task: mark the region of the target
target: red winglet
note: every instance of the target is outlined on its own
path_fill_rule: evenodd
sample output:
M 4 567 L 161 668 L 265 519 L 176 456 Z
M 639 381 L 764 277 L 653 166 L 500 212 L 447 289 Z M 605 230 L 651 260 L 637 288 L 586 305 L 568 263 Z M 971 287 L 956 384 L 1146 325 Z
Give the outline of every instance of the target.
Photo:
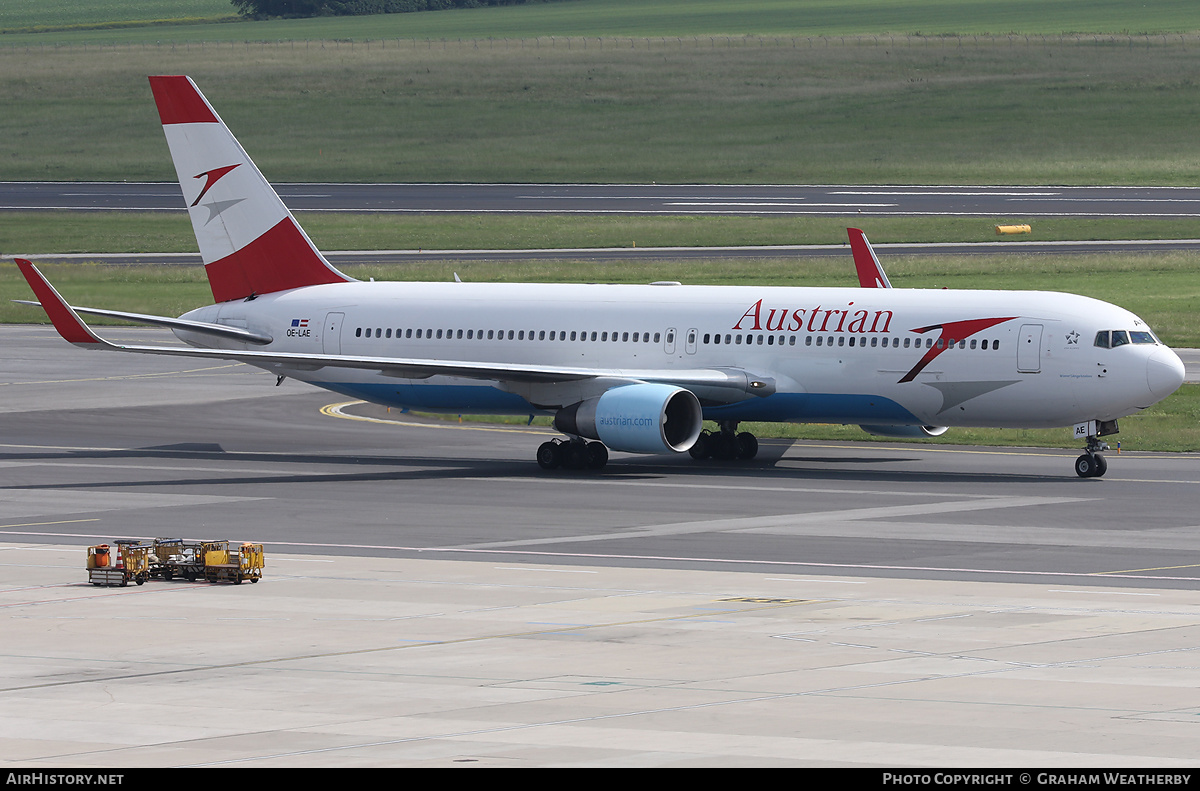
M 159 113 L 162 125 L 189 123 L 218 123 L 219 119 L 188 76 L 149 76 L 149 80 Z
M 27 260 L 17 258 L 16 263 L 60 335 L 66 340 L 74 344 L 92 346 L 105 345 L 86 325 L 33 264 Z
M 888 288 L 892 287 L 879 261 L 862 230 L 855 228 L 847 228 L 860 286 L 864 288 Z

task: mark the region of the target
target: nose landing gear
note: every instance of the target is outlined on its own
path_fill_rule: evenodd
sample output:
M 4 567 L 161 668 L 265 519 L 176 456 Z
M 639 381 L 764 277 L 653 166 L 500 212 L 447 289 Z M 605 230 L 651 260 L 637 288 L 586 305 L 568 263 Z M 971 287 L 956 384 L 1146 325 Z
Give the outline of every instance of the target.
M 1078 476 L 1083 478 L 1103 476 L 1107 470 L 1107 460 L 1098 452 L 1108 450 L 1110 446 L 1093 435 L 1088 437 L 1086 452 L 1075 460 L 1075 470 Z

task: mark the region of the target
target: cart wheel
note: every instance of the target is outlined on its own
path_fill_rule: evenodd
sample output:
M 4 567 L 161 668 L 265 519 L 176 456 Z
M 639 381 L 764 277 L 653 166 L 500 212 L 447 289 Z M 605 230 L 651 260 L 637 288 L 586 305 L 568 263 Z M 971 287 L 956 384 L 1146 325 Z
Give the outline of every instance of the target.
M 251 577 L 249 581 L 253 584 L 258 582 L 260 578 L 255 577 Z
M 145 573 L 140 573 L 135 576 L 135 581 L 138 586 L 142 586 L 146 581 L 146 577 Z

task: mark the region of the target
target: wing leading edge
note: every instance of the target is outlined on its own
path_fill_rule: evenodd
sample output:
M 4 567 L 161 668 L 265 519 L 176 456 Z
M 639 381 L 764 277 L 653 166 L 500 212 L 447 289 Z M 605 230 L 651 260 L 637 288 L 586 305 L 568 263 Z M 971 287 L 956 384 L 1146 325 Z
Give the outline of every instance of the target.
M 116 344 L 97 335 L 29 260 L 17 259 L 18 266 L 60 335 L 70 343 L 85 348 L 137 353 L 240 361 L 278 373 L 315 370 L 325 367 L 377 371 L 388 376 L 422 379 L 437 375 L 506 382 L 564 382 L 603 378 L 618 383 L 653 382 L 704 390 L 711 401 L 711 393 L 728 393 L 716 399 L 729 403 L 753 396 L 766 396 L 775 392 L 775 382 L 767 377 L 757 377 L 739 369 L 607 369 L 407 358 L 317 354 Z M 103 311 L 117 317 L 192 330 L 196 328 L 178 325 L 194 323 L 169 318 Z

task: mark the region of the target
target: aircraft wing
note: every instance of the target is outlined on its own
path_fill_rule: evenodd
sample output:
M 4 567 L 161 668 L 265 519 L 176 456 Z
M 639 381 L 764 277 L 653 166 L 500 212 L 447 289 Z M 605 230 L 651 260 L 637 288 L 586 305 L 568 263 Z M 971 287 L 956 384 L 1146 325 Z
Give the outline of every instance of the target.
M 600 369 L 583 367 L 345 355 L 338 355 L 117 344 L 100 337 L 87 325 L 34 265 L 25 259 L 16 259 L 19 269 L 41 302 L 21 301 L 25 304 L 40 304 L 61 336 L 70 343 L 83 348 L 150 354 L 240 361 L 283 375 L 290 371 L 311 371 L 326 367 L 371 370 L 401 378 L 422 379 L 437 375 L 500 381 L 550 383 L 595 379 L 672 384 L 691 389 L 703 390 L 708 400 L 737 401 L 751 395 L 766 396 L 775 392 L 774 379 L 753 375 L 741 369 Z M 88 312 L 194 331 L 198 322 L 87 308 Z M 223 330 L 236 329 L 206 323 L 204 327 Z M 243 342 L 251 339 L 228 334 Z

